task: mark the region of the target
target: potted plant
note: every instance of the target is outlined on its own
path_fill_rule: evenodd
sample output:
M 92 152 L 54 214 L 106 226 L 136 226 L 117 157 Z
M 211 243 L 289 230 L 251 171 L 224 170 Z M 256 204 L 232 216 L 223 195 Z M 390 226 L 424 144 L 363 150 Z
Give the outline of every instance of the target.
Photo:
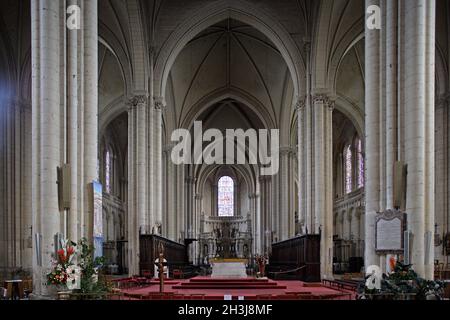
M 380 280 L 380 284 L 378 289 L 370 285 L 367 281 L 373 275 L 366 276 L 366 282 L 360 285 L 358 289 L 359 298 L 363 299 L 396 300 L 432 300 L 440 299 L 443 293 L 443 283 L 438 281 L 427 280 L 419 277 L 416 272 L 412 269 L 412 265 L 406 265 L 401 262 L 397 262 L 392 273 L 388 274 L 383 274 Z
M 80 269 L 80 284 L 78 289 L 74 291 L 80 299 L 101 297 L 111 290 L 105 281 L 99 281 L 99 274 L 102 270 L 105 264 L 105 257 L 94 257 L 94 247 L 84 238 L 79 241 L 80 253 L 78 265 Z

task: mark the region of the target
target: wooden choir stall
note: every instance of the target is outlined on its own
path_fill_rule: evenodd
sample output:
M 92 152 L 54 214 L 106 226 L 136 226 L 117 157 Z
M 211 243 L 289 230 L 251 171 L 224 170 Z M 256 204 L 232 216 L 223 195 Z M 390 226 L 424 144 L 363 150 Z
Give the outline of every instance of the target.
M 185 270 L 188 266 L 187 250 L 185 245 L 178 243 L 157 235 L 140 235 L 140 260 L 139 267 L 140 275 L 154 277 L 155 261 L 159 256 L 159 251 L 162 244 L 164 252 L 164 259 L 167 260 L 167 265 L 170 275 L 173 275 L 174 270 L 178 272 Z
M 267 270 L 268 276 L 274 279 L 295 279 L 307 282 L 320 282 L 320 235 L 304 235 L 293 238 L 272 244 L 272 251 L 269 260 L 269 264 Z

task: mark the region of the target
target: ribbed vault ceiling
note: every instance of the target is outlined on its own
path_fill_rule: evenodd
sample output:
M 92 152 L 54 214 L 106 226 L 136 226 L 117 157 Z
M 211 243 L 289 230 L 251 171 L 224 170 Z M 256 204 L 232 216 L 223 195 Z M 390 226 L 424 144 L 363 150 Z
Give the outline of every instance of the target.
M 280 53 L 265 36 L 254 28 L 234 20 L 229 19 L 206 29 L 189 42 L 177 58 L 171 72 L 166 97 L 175 124 L 180 125 L 191 107 L 207 96 L 215 93 L 228 91 L 241 92 L 257 100 L 266 110 L 275 123 L 279 121 L 283 107 L 291 108 L 292 100 L 292 80 L 286 64 Z

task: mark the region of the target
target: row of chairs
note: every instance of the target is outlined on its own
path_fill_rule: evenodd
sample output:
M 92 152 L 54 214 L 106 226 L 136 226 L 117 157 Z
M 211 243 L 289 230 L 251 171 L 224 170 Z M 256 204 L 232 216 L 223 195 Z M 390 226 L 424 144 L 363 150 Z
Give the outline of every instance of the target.
M 173 279 L 184 279 L 184 274 L 183 270 L 179 269 L 173 269 L 172 274 Z M 142 273 L 143 277 L 148 278 L 152 278 L 153 276 L 153 275 L 152 271 L 148 270 L 142 270 Z

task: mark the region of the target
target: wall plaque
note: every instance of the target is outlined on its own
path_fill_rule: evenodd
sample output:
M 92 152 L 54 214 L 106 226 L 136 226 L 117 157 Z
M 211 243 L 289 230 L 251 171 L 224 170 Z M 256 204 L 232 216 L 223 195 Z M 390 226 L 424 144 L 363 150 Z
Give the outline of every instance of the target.
M 383 212 L 377 213 L 375 226 L 376 238 L 376 252 L 382 254 L 395 253 L 399 254 L 403 253 L 404 245 L 404 232 L 406 229 L 406 215 L 403 211 L 389 209 Z

